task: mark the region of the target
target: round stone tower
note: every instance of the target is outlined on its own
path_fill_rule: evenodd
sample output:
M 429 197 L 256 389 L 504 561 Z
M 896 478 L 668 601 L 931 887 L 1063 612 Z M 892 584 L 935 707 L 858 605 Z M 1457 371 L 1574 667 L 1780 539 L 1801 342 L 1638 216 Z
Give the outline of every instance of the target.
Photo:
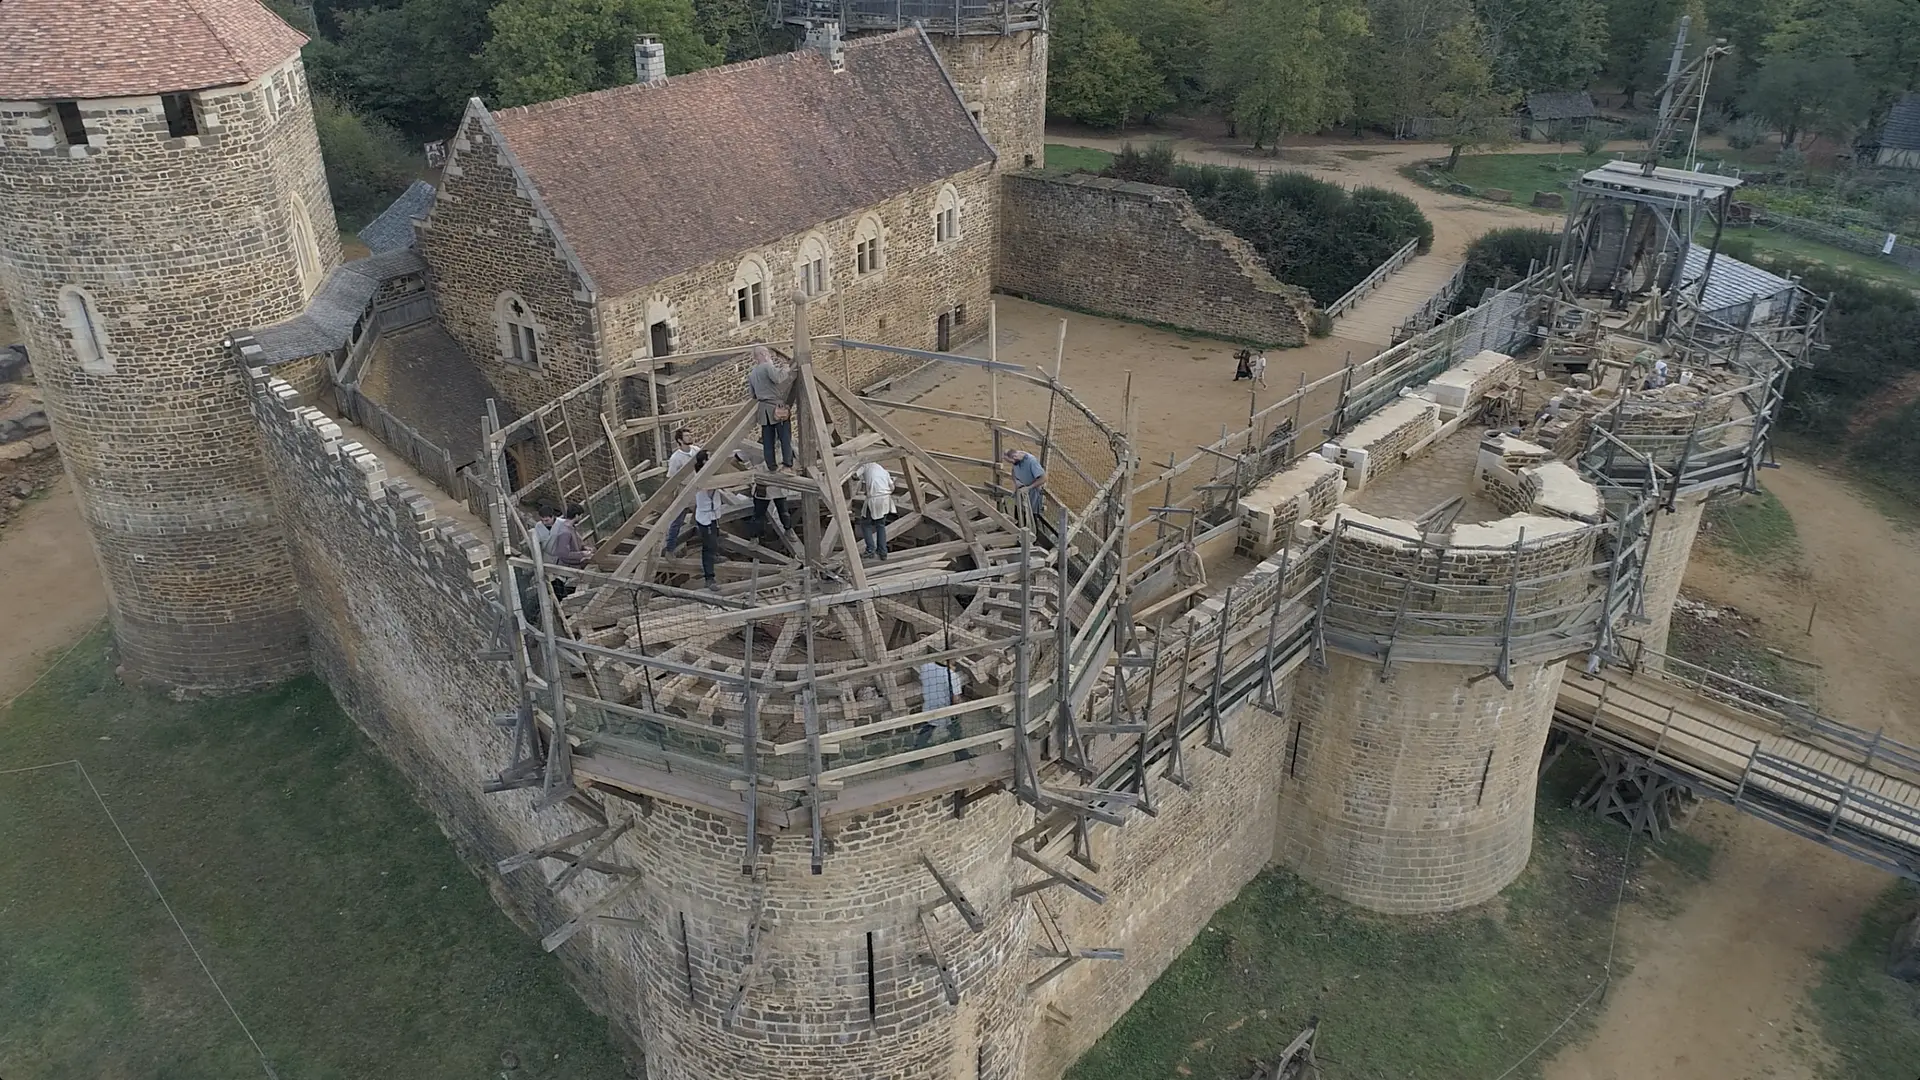
M 303 634 L 287 547 L 273 506 L 241 376 L 222 340 L 234 330 L 298 315 L 340 255 L 300 53 L 304 38 L 253 0 L 139 0 L 101 7 L 56 0 L 9 0 L 0 7 L 0 284 L 25 335 L 55 433 L 107 583 L 122 662 L 132 677 L 187 693 L 231 691 L 275 682 L 304 668 Z
M 1326 613 L 1326 667 L 1301 667 L 1292 701 L 1297 728 L 1286 776 L 1282 777 L 1276 855 L 1312 883 L 1349 902 L 1388 913 L 1448 912 L 1490 899 L 1523 871 L 1530 855 L 1537 774 L 1566 657 L 1598 631 L 1600 578 L 1591 572 L 1599 527 L 1525 514 L 1454 529 L 1442 545 L 1411 521 L 1374 518 L 1343 509 L 1331 525 Z
M 1022 975 L 1030 953 L 1030 909 L 1012 896 L 1014 835 L 1033 821 L 1031 811 L 1009 795 L 998 795 L 972 804 L 957 818 L 950 799 L 926 799 L 858 816 L 832 829 L 832 848 L 818 874 L 811 872 L 809 838 L 788 832 L 772 840 L 753 876 L 742 875 L 739 824 L 661 800 L 634 843 L 633 857 L 647 869 L 642 891 L 646 932 L 638 935 L 648 1076 L 663 1080 L 831 1080 L 867 1076 L 915 1080 L 1021 1080 L 1028 1021 Z M 930 865 L 968 902 L 978 930 L 949 902 Z
M 838 21 L 848 35 L 918 26 L 926 31 L 964 102 L 999 155 L 1001 168 L 1016 170 L 1044 165 L 1044 127 L 1047 86 L 1049 0 L 779 0 L 776 10 L 781 21 L 797 27 L 810 27 L 825 21 Z

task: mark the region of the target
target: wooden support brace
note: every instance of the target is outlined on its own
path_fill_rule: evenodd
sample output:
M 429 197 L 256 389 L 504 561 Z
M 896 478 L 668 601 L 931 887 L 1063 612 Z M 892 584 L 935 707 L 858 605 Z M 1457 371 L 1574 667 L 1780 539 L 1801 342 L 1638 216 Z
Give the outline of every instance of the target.
M 580 913 L 543 938 L 540 943 L 544 951 L 552 952 L 592 922 L 600 920 L 615 906 L 636 891 L 642 883 L 642 879 L 636 875 L 625 880 Z
M 615 828 L 607 829 L 581 852 L 579 859 L 566 868 L 550 884 L 550 890 L 556 894 L 577 879 L 580 873 L 588 869 L 597 869 L 599 857 L 607 852 L 620 836 L 631 828 L 633 820 L 629 819 Z
M 979 913 L 955 885 L 945 877 L 926 855 L 922 854 L 919 859 L 945 895 L 944 899 L 934 901 L 920 909 L 922 914 L 929 914 L 945 904 L 951 903 L 973 933 L 984 931 L 985 924 Z
M 1017 845 L 1012 848 L 1014 856 L 1035 867 L 1048 876 L 1046 880 L 1016 887 L 1012 892 L 1015 898 L 1044 890 L 1055 885 L 1065 885 L 1093 902 L 1104 904 L 1107 895 L 1093 885 L 1063 869 L 1055 866 L 1023 847 Z

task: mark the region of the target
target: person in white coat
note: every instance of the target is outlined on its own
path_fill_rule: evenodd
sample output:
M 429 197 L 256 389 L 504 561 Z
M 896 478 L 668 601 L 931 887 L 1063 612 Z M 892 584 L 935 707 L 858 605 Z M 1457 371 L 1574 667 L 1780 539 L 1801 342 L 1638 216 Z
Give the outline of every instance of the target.
M 865 554 L 883 561 L 888 558 L 887 519 L 894 511 L 894 481 L 889 472 L 879 462 L 868 462 L 861 467 L 856 474 L 863 491 L 863 505 L 856 520 L 857 530 L 862 537 Z

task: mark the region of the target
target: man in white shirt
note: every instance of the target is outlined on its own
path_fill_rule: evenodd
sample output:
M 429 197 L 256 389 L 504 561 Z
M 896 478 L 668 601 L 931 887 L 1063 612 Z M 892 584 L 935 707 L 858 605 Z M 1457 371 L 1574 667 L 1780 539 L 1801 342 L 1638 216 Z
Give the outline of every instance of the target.
M 889 472 L 877 462 L 868 462 L 859 469 L 857 475 L 863 491 L 863 505 L 856 523 L 856 530 L 863 538 L 865 554 L 885 562 L 888 556 L 886 520 L 894 511 L 894 482 Z
M 682 427 L 675 432 L 676 447 L 670 455 L 666 468 L 666 476 L 670 478 L 676 475 L 700 453 L 702 448 L 695 443 L 692 429 Z M 670 553 L 675 550 L 685 515 L 678 515 L 670 525 L 665 547 L 666 552 Z
M 701 561 L 705 588 L 716 592 L 715 564 L 718 551 L 718 538 L 719 522 L 724 510 L 722 494 L 718 489 L 702 489 L 695 492 L 693 510 L 693 521 L 700 536 L 702 549 Z M 692 463 L 696 470 L 704 468 L 709 460 L 708 452 L 699 450 Z
M 1267 384 L 1266 374 L 1268 361 L 1263 350 L 1257 350 L 1253 355 L 1250 365 L 1250 371 L 1254 385 L 1258 388 L 1265 388 Z

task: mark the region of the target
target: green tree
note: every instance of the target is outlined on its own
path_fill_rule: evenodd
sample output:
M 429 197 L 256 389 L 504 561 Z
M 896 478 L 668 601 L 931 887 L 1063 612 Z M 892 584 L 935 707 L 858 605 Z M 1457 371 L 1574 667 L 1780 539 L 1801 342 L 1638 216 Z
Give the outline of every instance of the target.
M 1841 140 L 1849 138 L 1865 118 L 1868 109 L 1853 60 L 1841 55 L 1807 58 L 1790 52 L 1777 54 L 1766 60 L 1755 74 L 1744 99 L 1748 108 L 1780 129 L 1782 147 L 1793 147 L 1802 135 L 1809 132 Z
M 1441 122 L 1441 134 L 1451 149 L 1446 168 L 1450 171 L 1455 168 L 1464 149 L 1500 147 L 1511 141 L 1511 113 L 1519 94 L 1497 89 L 1494 84 L 1491 50 L 1477 21 L 1470 15 L 1444 30 L 1436 40 L 1432 111 Z
M 1487 30 L 1493 51 L 1495 81 L 1501 88 L 1523 92 L 1583 87 L 1600 68 L 1605 58 L 1607 38 L 1605 0 L 1473 0 L 1477 15 Z
M 1058 117 L 1111 129 L 1141 118 L 1173 100 L 1160 73 L 1137 37 L 1114 24 L 1109 0 L 1062 0 L 1053 7 L 1047 95 L 1047 112 Z
M 697 30 L 705 40 L 720 51 L 725 62 L 735 62 L 789 50 L 795 44 L 793 34 L 784 27 L 776 27 L 768 20 L 766 0 L 693 0 Z
M 1433 115 L 1436 73 L 1443 63 L 1437 42 L 1454 27 L 1474 18 L 1469 0 L 1368 0 L 1369 35 L 1353 50 L 1348 79 L 1356 122 L 1380 126 L 1399 134 L 1406 120 Z
M 416 165 L 407 146 L 392 128 L 377 120 L 363 117 L 345 105 L 325 95 L 314 96 L 314 115 L 325 171 L 335 211 L 343 227 L 358 227 L 379 213 L 412 182 Z
M 1208 69 L 1216 24 L 1220 17 L 1220 0 L 1104 0 L 1110 7 L 1113 24 L 1135 37 L 1150 59 L 1153 70 L 1163 82 L 1165 107 L 1195 107 L 1205 102 L 1208 92 Z
M 1681 0 L 1609 0 L 1606 10 L 1607 44 L 1603 72 L 1627 97 L 1626 106 L 1632 108 L 1640 91 L 1656 89 L 1664 80 L 1675 27 L 1686 6 Z M 1697 24 L 1691 36 L 1699 38 L 1704 27 Z
M 487 12 L 493 32 L 481 53 L 482 63 L 493 79 L 498 105 L 511 106 L 539 102 L 632 82 L 635 76 L 632 46 L 639 35 L 654 35 L 664 44 L 669 73 L 679 74 L 718 63 L 723 53 L 697 33 L 692 0 L 505 0 Z
M 1314 132 L 1345 117 L 1352 106 L 1347 84 L 1351 52 L 1367 32 L 1366 12 L 1360 0 L 1228 0 L 1215 42 L 1214 69 L 1219 96 L 1236 128 L 1250 135 L 1257 150 L 1270 141 L 1276 146 L 1287 133 Z
M 304 52 L 315 87 L 419 139 L 439 136 L 455 123 L 469 98 L 486 92 L 487 74 L 475 57 L 486 43 L 489 28 L 486 13 L 494 0 L 410 0 L 398 7 L 350 9 L 337 7 L 321 13 L 322 24 L 338 27 L 338 39 L 314 39 Z

